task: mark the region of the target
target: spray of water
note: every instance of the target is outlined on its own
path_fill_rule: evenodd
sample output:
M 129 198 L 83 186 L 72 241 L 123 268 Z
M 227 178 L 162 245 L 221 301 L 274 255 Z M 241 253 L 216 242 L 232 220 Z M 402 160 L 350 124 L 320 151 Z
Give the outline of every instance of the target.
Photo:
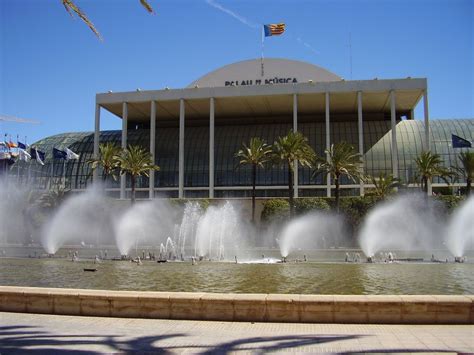
M 167 236 L 172 235 L 174 225 L 175 211 L 165 200 L 155 200 L 137 203 L 132 207 L 125 211 L 116 225 L 116 230 L 115 234 L 117 247 L 122 255 L 129 255 L 133 248 L 137 252 L 138 248 L 142 246 L 157 246 L 161 243 L 166 243 Z
M 240 256 L 244 246 L 246 238 L 243 228 L 239 227 L 244 224 L 234 206 L 228 201 L 222 206 L 218 207 L 214 206 L 210 206 L 199 220 L 196 231 L 195 242 L 195 250 L 196 256 L 200 256 L 215 260 L 231 260 L 236 256 Z
M 344 229 L 344 224 L 340 217 L 332 214 L 320 212 L 318 213 L 312 213 L 295 219 L 291 221 L 285 226 L 279 239 L 280 250 L 282 257 L 287 257 L 293 251 L 297 249 L 325 249 L 334 246 L 340 245 L 347 235 Z
M 451 218 L 446 236 L 446 245 L 451 253 L 456 257 L 463 257 L 467 248 L 473 248 L 474 242 L 474 196 L 472 196 L 461 205 L 453 214 Z
M 430 250 L 440 243 L 444 230 L 440 213 L 442 209 L 436 202 L 431 200 L 420 194 L 409 194 L 397 197 L 395 200 L 379 204 L 366 218 L 359 235 L 359 244 L 366 256 L 371 257 L 382 250 Z
M 197 202 L 187 202 L 184 210 L 183 217 L 181 223 L 176 231 L 175 236 L 175 244 L 180 254 L 184 256 L 186 253 L 186 247 L 195 247 L 189 244 L 194 242 L 197 225 L 203 213 L 203 212 L 200 206 Z
M 48 223 L 46 223 L 42 231 L 41 240 L 42 245 L 47 253 L 54 254 L 60 247 L 66 243 L 72 243 L 86 245 L 95 245 L 97 246 L 113 239 L 113 221 L 111 207 L 107 200 L 102 194 L 102 190 L 98 187 L 92 187 L 84 193 L 73 196 L 66 200 Z
M 29 203 L 28 199 L 31 192 L 26 189 L 22 188 L 15 184 L 6 180 L 0 179 L 0 244 L 5 244 L 9 243 L 14 244 L 20 243 L 23 244 L 30 243 L 31 241 L 32 224 L 33 220 L 31 213 L 33 208 Z

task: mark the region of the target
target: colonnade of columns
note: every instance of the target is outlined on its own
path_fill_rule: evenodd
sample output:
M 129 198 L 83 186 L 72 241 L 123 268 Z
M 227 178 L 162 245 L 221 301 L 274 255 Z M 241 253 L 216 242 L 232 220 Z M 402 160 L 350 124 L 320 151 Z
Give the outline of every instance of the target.
M 214 157 L 215 129 L 215 100 L 212 96 L 209 100 L 209 119 L 209 197 L 214 198 L 215 159 Z M 185 100 L 180 98 L 179 121 L 179 158 L 178 195 L 179 199 L 184 197 L 184 166 L 185 112 Z M 392 173 L 394 177 L 398 177 L 398 156 L 396 128 L 396 94 L 394 90 L 391 90 L 389 96 L 390 101 L 391 123 L 391 133 L 392 143 L 391 147 L 392 163 Z M 358 151 L 364 157 L 363 114 L 363 92 L 358 90 L 357 95 L 358 139 Z M 154 163 L 156 163 L 155 149 L 156 131 L 156 123 L 157 105 L 156 101 L 151 101 L 150 113 L 150 152 Z M 429 150 L 430 144 L 430 135 L 427 90 L 423 92 L 424 112 L 425 138 L 423 144 L 423 150 Z M 331 145 L 330 132 L 330 92 L 325 92 L 325 121 L 326 149 L 329 150 Z M 100 116 L 100 105 L 96 103 L 95 118 L 94 147 L 94 157 L 97 158 L 99 154 Z M 123 101 L 122 114 L 122 127 L 121 148 L 127 148 L 127 142 L 128 110 L 128 103 Z M 296 133 L 298 129 L 298 95 L 293 93 L 293 129 Z M 149 187 L 149 198 L 154 198 L 155 172 L 150 170 Z M 120 185 L 120 199 L 126 198 L 126 180 L 125 176 L 121 176 Z M 298 197 L 298 167 L 295 163 L 294 172 L 294 197 Z M 332 185 L 330 176 L 328 173 L 326 187 L 326 195 L 330 198 Z M 364 195 L 364 183 L 360 182 L 360 194 Z M 94 180 L 98 180 L 98 173 L 96 169 L 93 176 Z M 429 186 L 428 194 L 431 194 L 431 186 Z M 364 167 L 362 167 L 362 174 L 364 171 Z M 326 158 L 329 159 L 329 153 Z

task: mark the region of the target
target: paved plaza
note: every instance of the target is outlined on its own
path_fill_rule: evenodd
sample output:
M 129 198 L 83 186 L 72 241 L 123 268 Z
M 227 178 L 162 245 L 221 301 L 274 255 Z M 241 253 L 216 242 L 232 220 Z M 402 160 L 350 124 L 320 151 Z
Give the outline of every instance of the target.
M 373 353 L 382 352 L 405 353 L 436 352 L 441 353 L 474 352 L 474 325 L 373 325 L 260 323 L 162 320 L 47 315 L 0 312 L 0 354 L 23 353 L 110 353 L 222 353 L 243 352 L 252 353 L 275 352 L 348 353 Z

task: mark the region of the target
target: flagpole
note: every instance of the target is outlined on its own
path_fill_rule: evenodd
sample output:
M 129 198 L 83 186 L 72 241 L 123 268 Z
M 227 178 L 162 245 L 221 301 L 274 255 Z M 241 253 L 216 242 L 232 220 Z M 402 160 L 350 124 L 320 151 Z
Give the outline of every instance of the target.
M 264 31 L 264 26 L 262 23 L 261 40 L 261 75 L 262 79 L 264 75 L 264 40 L 265 36 Z

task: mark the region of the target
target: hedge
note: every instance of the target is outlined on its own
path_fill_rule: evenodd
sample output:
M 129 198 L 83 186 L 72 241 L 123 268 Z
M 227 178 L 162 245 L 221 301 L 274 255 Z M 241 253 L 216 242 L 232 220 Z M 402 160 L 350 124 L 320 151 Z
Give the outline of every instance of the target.
M 263 210 L 261 216 L 261 220 L 267 222 L 271 222 L 282 221 L 287 219 L 289 214 L 289 202 L 285 199 L 271 199 L 265 201 L 263 205 Z
M 329 211 L 331 208 L 329 204 L 325 198 L 298 198 L 294 200 L 295 206 L 295 213 L 298 215 L 302 215 L 314 210 Z
M 463 196 L 445 195 L 441 195 L 434 198 L 439 201 L 443 204 L 443 205 L 447 213 L 449 214 L 464 201 L 465 197 Z

